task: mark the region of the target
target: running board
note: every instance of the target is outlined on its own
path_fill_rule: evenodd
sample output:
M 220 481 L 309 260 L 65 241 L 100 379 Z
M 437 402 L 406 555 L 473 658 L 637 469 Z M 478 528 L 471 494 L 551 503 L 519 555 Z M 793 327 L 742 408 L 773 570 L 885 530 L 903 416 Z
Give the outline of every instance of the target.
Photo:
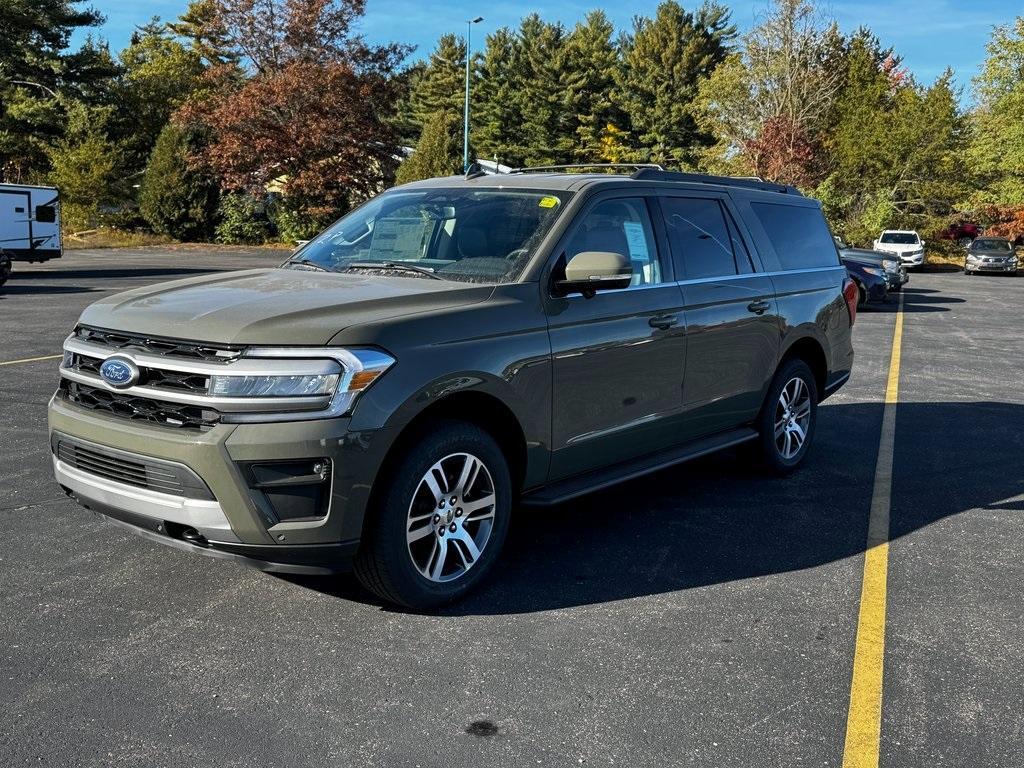
M 699 439 L 682 446 L 655 454 L 631 460 L 609 468 L 589 472 L 559 481 L 523 495 L 520 501 L 521 506 L 551 506 L 684 462 L 755 439 L 759 434 L 751 428 L 743 427 Z

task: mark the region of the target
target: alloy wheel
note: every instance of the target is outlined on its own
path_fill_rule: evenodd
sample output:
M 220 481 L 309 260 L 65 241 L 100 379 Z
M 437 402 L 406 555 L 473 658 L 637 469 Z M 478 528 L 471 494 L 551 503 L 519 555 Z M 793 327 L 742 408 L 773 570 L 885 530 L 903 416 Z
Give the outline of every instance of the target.
M 412 563 L 421 575 L 434 582 L 449 582 L 459 579 L 478 562 L 490 538 L 494 523 L 496 497 L 492 475 L 480 458 L 469 453 L 454 453 L 443 458 L 430 467 L 420 480 L 410 503 L 407 519 L 407 544 Z
M 788 460 L 794 458 L 800 451 L 806 441 L 811 417 L 811 398 L 809 388 L 801 377 L 794 377 L 787 382 L 780 392 L 775 411 L 774 429 L 775 445 L 781 457 Z

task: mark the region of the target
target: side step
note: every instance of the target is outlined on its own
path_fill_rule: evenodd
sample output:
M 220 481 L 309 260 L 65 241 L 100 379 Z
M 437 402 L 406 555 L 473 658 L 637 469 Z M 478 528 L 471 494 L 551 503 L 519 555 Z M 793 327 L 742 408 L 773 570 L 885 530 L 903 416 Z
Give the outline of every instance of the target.
M 593 471 L 562 480 L 524 495 L 519 503 L 523 506 L 552 506 L 656 471 L 758 438 L 758 434 L 753 428 L 743 427 L 696 440 L 688 444 L 655 454 L 628 461 L 612 467 Z

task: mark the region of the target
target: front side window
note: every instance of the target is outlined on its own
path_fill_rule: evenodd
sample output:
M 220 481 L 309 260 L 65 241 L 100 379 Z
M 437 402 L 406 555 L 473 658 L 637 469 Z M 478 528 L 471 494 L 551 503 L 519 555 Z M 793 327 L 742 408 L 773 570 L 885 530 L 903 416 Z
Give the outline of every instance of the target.
M 517 280 L 570 197 L 566 192 L 452 188 L 385 192 L 341 219 L 299 251 L 285 266 L 316 268 L 339 272 L 372 271 L 410 277 L 436 276 L 448 280 L 475 283 L 503 283 Z
M 566 250 L 567 261 L 581 252 L 594 251 L 615 252 L 626 256 L 632 264 L 632 286 L 650 285 L 662 283 L 664 279 L 646 203 L 643 198 L 625 198 L 600 202 L 584 216 L 572 237 Z
M 777 255 L 782 270 L 807 269 L 836 266 L 840 264 L 836 246 L 820 209 L 816 207 L 754 202 L 750 206 L 766 233 Z
M 682 270 L 686 279 L 711 278 L 739 274 L 735 251 L 738 238 L 730 229 L 720 202 L 714 199 L 667 197 L 662 200 L 669 241 L 673 251 L 682 264 Z

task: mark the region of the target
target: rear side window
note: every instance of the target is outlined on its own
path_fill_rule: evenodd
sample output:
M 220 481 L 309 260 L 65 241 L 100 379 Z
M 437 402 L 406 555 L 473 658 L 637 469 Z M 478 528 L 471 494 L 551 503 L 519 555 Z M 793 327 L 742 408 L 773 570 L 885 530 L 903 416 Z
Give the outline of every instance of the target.
M 664 213 L 669 241 L 673 252 L 682 265 L 682 273 L 687 280 L 735 275 L 738 271 L 732 235 L 720 203 L 715 199 L 671 197 L 662 197 L 661 202 Z
M 818 208 L 754 202 L 750 204 L 752 209 L 768 236 L 780 261 L 781 269 L 786 270 L 837 266 L 839 262 L 835 243 L 831 236 L 823 216 Z

